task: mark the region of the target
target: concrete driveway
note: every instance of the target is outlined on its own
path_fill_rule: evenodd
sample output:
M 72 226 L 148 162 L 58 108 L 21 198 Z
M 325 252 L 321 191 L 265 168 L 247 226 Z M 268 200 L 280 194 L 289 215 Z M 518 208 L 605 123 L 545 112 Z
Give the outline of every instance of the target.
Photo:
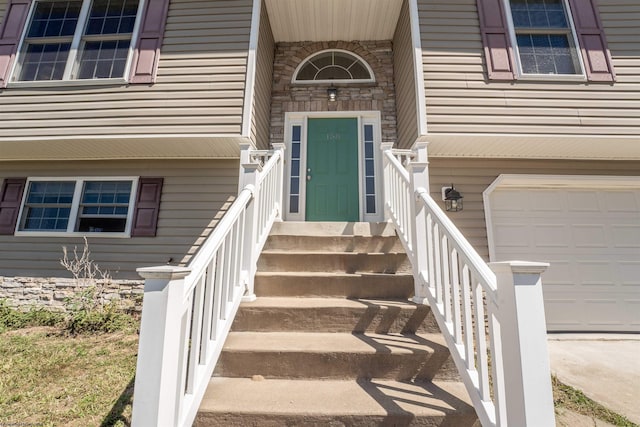
M 552 373 L 562 382 L 584 392 L 589 398 L 618 413 L 625 416 L 634 423 L 640 424 L 640 354 L 640 334 L 548 334 L 548 346 Z

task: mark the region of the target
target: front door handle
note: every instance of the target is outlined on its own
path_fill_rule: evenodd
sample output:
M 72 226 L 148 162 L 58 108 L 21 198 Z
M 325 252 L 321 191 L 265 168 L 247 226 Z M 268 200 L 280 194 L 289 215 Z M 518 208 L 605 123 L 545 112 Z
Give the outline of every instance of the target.
M 312 178 L 311 175 L 307 175 L 306 177 L 307 181 L 311 181 Z

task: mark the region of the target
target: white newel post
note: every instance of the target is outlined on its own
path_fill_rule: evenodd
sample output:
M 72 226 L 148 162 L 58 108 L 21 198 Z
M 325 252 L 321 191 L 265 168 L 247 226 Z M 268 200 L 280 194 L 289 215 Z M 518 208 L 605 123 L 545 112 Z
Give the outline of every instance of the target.
M 388 151 L 392 150 L 393 144 L 392 142 L 384 142 L 380 144 L 380 148 L 383 154 L 382 156 L 383 172 L 383 202 L 384 200 L 383 207 L 384 217 L 385 221 L 389 221 L 391 217 L 387 203 L 387 202 L 391 197 L 390 178 L 388 175 L 389 171 L 389 162 L 385 153 Z
M 243 302 L 248 302 L 255 301 L 256 298 L 254 290 L 254 278 L 257 267 L 257 258 L 259 254 L 255 253 L 256 244 L 258 232 L 258 205 L 260 194 L 260 190 L 258 182 L 258 175 L 262 168 L 260 164 L 251 162 L 250 154 L 252 147 L 248 144 L 241 144 L 241 166 L 240 189 L 250 188 L 253 194 L 253 198 L 247 206 L 245 214 L 245 221 L 244 238 L 242 252 L 242 264 L 241 268 L 242 276 L 245 282 L 246 291 L 242 299 Z
M 284 194 L 284 172 L 286 143 L 273 143 L 272 145 L 275 151 L 279 153 L 280 159 L 278 163 L 278 171 L 277 192 L 277 212 L 276 221 L 282 221 L 284 214 L 283 210 L 285 205 L 283 200 Z
M 132 417 L 132 426 L 137 427 L 167 425 L 177 425 L 179 415 L 177 405 L 180 400 L 180 379 L 183 347 L 181 338 L 184 334 L 182 322 L 176 321 L 183 318 L 184 304 L 184 278 L 191 272 L 189 268 L 170 266 L 140 268 L 136 271 L 145 279 L 143 302 L 143 313 L 141 321 L 139 346 L 135 382 L 135 393 Z
M 504 383 L 505 408 L 501 412 L 506 415 L 506 426 L 525 426 L 548 427 L 556 426 L 549 363 L 541 275 L 550 264 L 516 261 L 490 263 L 489 265 L 496 275 L 497 283 L 497 297 L 504 370 L 504 377 L 499 381 Z
M 410 178 L 411 200 L 410 206 L 411 212 L 411 221 L 415 220 L 411 228 L 411 242 L 414 260 L 413 264 L 415 289 L 414 302 L 421 304 L 425 302 L 428 290 L 428 286 L 434 286 L 423 281 L 429 277 L 428 270 L 427 223 L 426 225 L 427 214 L 426 209 L 423 203 L 418 203 L 418 195 L 422 192 L 429 193 L 428 159 L 427 148 L 428 142 L 416 142 L 413 147 L 414 157 L 409 164 L 408 170 Z

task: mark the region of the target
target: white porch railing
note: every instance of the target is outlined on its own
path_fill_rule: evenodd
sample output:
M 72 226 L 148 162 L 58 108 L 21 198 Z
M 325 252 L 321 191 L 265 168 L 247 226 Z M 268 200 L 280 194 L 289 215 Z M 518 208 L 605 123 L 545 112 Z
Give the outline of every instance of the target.
M 137 271 L 145 279 L 145 283 L 132 419 L 133 427 L 154 426 L 190 426 L 193 422 L 241 300 L 255 298 L 253 284 L 258 258 L 272 225 L 281 215 L 283 179 L 283 145 L 278 145 L 274 151 L 251 151 L 248 146 L 243 146 L 241 159 L 242 169 L 242 188 L 237 198 L 187 267 L 166 266 L 142 268 Z
M 393 150 L 390 144 L 383 144 L 385 199 L 385 213 L 394 224 L 412 263 L 415 282 L 415 302 L 429 304 L 444 336 L 452 356 L 483 426 L 555 426 L 555 419 L 548 358 L 541 280 L 540 276 L 549 264 L 516 261 L 486 264 L 429 194 L 427 151 L 427 143 L 417 143 L 412 153 L 405 150 Z

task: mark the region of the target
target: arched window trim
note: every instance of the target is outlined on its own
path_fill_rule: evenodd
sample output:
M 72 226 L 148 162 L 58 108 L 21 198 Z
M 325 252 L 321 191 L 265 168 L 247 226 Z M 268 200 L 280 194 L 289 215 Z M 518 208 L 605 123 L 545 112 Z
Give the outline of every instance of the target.
M 307 84 L 330 83 L 370 83 L 375 82 L 375 75 L 371 67 L 368 62 L 358 55 L 350 51 L 342 49 L 326 49 L 314 53 L 303 60 L 296 68 L 293 74 L 292 82 L 298 84 Z M 347 54 L 360 62 L 367 70 L 370 76 L 370 79 L 329 79 L 307 80 L 299 80 L 298 75 L 304 66 L 318 56 L 330 52 L 338 52 Z

